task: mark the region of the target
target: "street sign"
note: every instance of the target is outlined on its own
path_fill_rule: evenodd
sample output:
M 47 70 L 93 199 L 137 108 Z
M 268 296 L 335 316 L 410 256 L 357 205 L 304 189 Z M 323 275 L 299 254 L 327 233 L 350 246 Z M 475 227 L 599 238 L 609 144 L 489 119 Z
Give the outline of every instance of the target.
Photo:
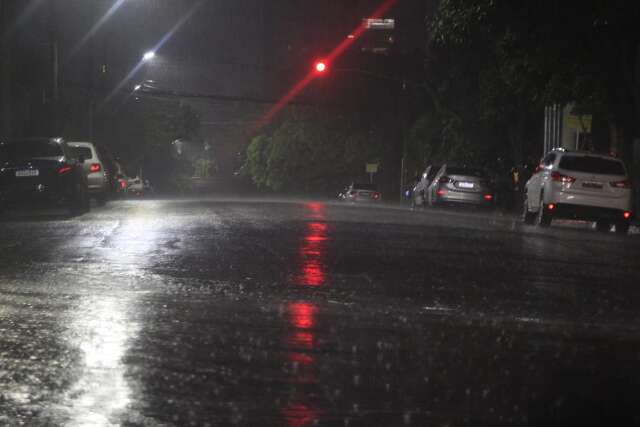
M 366 169 L 366 173 L 370 173 L 370 174 L 379 172 L 378 171 L 379 165 L 378 163 L 367 163 L 366 166 L 365 171 Z

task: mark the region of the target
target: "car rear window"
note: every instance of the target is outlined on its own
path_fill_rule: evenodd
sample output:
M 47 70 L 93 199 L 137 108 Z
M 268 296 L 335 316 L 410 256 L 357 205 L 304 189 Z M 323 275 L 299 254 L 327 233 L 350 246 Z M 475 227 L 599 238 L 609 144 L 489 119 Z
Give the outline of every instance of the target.
M 483 170 L 474 168 L 447 167 L 446 172 L 447 175 L 455 175 L 470 176 L 484 178 L 485 174 Z
M 92 159 L 93 157 L 92 151 L 90 148 L 86 147 L 73 147 L 73 149 L 76 155 L 77 158 L 82 157 L 85 159 Z
M 375 185 L 366 183 L 367 184 L 363 183 L 359 184 L 354 184 L 353 187 L 354 189 L 363 190 L 370 190 L 375 191 L 376 189 Z
M 64 155 L 61 145 L 55 141 L 45 140 L 17 140 L 4 143 L 0 143 L 0 160 L 5 161 L 19 159 L 38 158 L 59 157 Z
M 622 162 L 614 159 L 608 159 L 600 157 L 588 156 L 574 156 L 566 155 L 561 158 L 559 165 L 559 168 L 571 171 L 599 174 L 612 175 L 626 175 L 625 169 Z

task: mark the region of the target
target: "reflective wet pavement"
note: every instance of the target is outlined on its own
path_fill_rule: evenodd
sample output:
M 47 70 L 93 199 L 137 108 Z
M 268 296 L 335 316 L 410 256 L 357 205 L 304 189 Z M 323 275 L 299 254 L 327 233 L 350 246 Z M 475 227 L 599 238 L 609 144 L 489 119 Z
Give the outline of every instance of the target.
M 0 425 L 59 426 L 190 426 L 218 425 L 315 426 L 629 424 L 640 423 L 640 323 L 637 309 L 640 295 L 640 238 L 597 233 L 569 223 L 544 230 L 521 226 L 515 218 L 496 213 L 437 209 L 419 213 L 392 207 L 351 206 L 320 202 L 234 199 L 117 201 L 73 220 L 49 216 L 11 217 L 0 225 Z

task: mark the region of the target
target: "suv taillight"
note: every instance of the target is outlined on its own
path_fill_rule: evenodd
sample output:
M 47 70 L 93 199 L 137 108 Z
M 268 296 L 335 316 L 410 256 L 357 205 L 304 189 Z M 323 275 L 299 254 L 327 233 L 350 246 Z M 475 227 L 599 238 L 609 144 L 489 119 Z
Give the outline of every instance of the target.
M 627 179 L 628 180 L 616 181 L 614 182 L 610 182 L 610 186 L 616 188 L 624 189 L 628 189 L 632 188 L 632 186 L 631 181 Z
M 90 167 L 90 172 L 100 172 L 102 169 L 100 164 L 98 163 L 92 163 Z
M 70 165 L 64 165 L 60 167 L 57 172 L 59 173 L 57 174 L 65 174 L 71 171 L 72 170 L 72 166 Z
M 556 171 L 555 171 L 551 173 L 551 178 L 553 181 L 560 182 L 563 184 L 570 184 L 576 181 L 576 179 L 575 178 L 570 176 L 564 175 Z

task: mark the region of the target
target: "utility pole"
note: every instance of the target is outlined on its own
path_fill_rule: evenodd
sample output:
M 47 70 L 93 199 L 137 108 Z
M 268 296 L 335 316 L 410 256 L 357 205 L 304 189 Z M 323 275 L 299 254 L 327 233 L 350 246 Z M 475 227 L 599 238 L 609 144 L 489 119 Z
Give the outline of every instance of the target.
M 58 30 L 56 4 L 56 0 L 49 0 L 49 25 L 50 43 L 51 73 L 51 87 L 52 91 L 51 96 L 51 135 L 57 136 L 60 131 L 60 121 L 59 106 L 60 102 L 59 83 L 59 53 Z
M 11 48 L 10 35 L 5 31 L 9 26 L 9 5 L 7 0 L 0 0 L 0 93 L 0 136 L 5 137 L 10 136 L 12 132 L 12 122 L 11 81 L 11 59 L 12 55 Z

